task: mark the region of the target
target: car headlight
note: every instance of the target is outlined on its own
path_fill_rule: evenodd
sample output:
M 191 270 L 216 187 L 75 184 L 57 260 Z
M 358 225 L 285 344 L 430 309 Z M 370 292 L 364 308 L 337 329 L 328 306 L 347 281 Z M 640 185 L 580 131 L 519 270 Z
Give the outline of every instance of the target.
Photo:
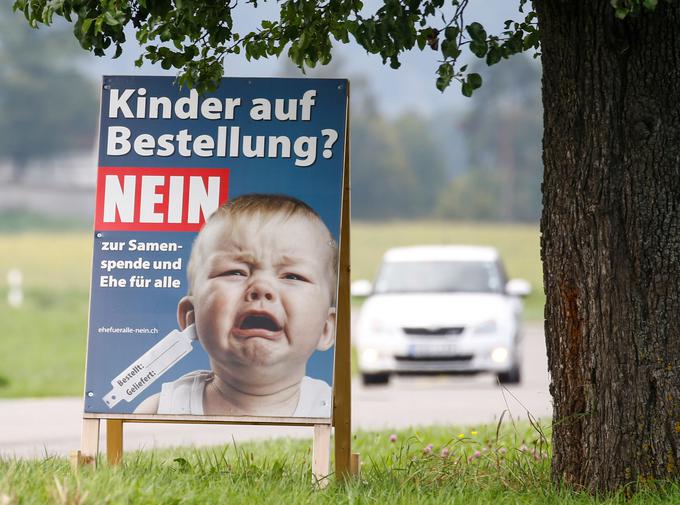
M 368 363 L 373 363 L 377 361 L 379 357 L 379 354 L 377 350 L 373 348 L 367 348 L 362 352 L 361 357 L 363 362 Z
M 491 353 L 491 357 L 492 361 L 499 364 L 504 363 L 508 360 L 509 356 L 509 352 L 507 348 L 503 347 L 498 347 L 493 349 Z
M 498 328 L 497 322 L 492 319 L 483 322 L 477 325 L 474 329 L 474 334 L 485 335 L 492 334 L 497 332 Z

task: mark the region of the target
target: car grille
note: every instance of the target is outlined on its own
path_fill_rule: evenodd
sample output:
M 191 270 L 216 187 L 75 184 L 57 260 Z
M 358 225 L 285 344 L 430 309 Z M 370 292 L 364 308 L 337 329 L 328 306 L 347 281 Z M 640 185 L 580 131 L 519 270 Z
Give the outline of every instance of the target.
M 439 336 L 458 335 L 462 334 L 465 328 L 463 327 L 441 327 L 437 328 L 413 327 L 405 327 L 401 329 L 405 332 L 405 334 L 413 336 Z
M 452 355 L 430 356 L 396 356 L 395 359 L 400 362 L 443 362 L 447 361 L 452 362 L 464 362 L 473 360 L 473 355 L 469 354 L 463 355 Z

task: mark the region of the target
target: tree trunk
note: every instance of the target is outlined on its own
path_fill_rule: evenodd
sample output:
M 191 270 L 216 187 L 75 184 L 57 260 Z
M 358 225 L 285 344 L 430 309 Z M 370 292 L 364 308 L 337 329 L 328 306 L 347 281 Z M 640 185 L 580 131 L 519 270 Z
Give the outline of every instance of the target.
M 534 0 L 541 32 L 543 75 L 544 133 L 544 204 L 541 245 L 546 296 L 545 325 L 552 394 L 554 401 L 553 474 L 554 480 L 594 492 L 614 490 L 628 483 L 657 479 L 680 480 L 680 29 L 680 3 L 659 2 L 656 12 L 646 11 L 622 21 L 616 19 L 609 0 Z

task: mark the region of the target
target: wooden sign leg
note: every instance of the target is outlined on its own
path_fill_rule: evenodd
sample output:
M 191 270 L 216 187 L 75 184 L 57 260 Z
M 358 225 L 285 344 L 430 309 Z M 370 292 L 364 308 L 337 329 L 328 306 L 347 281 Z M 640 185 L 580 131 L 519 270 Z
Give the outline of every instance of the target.
M 99 448 L 99 437 L 100 419 L 83 419 L 81 435 L 81 449 L 71 453 L 71 464 L 76 468 L 85 465 L 90 465 L 95 466 Z
M 122 459 L 123 449 L 123 420 L 117 419 L 108 419 L 106 423 L 107 443 L 107 459 L 110 464 L 115 465 L 120 463 Z
M 350 466 L 350 471 L 351 475 L 355 476 L 359 476 L 360 475 L 361 469 L 360 454 L 358 453 L 352 453 L 351 457 Z
M 323 488 L 327 486 L 329 482 L 328 476 L 330 473 L 330 449 L 331 425 L 314 425 L 313 450 L 312 470 L 314 483 Z
M 334 401 L 333 410 L 333 424 L 335 428 L 335 475 L 338 480 L 342 480 L 351 474 L 351 369 L 351 316 L 350 293 L 350 179 L 349 156 L 349 105 L 347 111 L 347 130 L 345 140 L 345 160 L 344 164 L 342 212 L 341 217 L 339 282 L 339 289 L 337 307 L 337 329 L 335 349 L 335 362 L 333 386 Z

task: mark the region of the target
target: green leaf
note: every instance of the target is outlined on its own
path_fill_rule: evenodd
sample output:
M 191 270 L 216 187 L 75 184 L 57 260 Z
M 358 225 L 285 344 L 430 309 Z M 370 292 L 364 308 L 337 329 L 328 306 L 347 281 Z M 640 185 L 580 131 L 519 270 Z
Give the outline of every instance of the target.
M 479 42 L 486 41 L 487 36 L 486 32 L 484 28 L 479 22 L 474 22 L 469 25 L 465 28 L 473 41 L 477 41 Z
M 483 58 L 486 55 L 488 48 L 486 41 L 472 40 L 470 43 L 470 50 L 473 54 L 479 58 Z
M 658 0 L 643 0 L 643 6 L 649 10 L 655 10 L 656 6 L 657 6 Z
M 471 97 L 473 93 L 474 89 L 472 87 L 467 81 L 463 81 L 461 91 L 463 95 L 467 97 Z
M 450 84 L 451 80 L 452 79 L 443 77 L 439 77 L 436 81 L 436 88 L 441 92 L 445 91 L 445 90 Z
M 443 63 L 437 68 L 437 73 L 439 76 L 436 81 L 436 86 L 438 90 L 443 92 L 450 84 L 452 80 L 453 76 L 453 68 L 452 64 L 447 63 Z
M 461 52 L 458 47 L 455 40 L 447 40 L 449 39 L 443 41 L 441 47 L 442 55 L 446 58 L 450 58 L 455 59 L 459 56 Z
M 477 89 L 481 87 L 482 85 L 482 77 L 477 73 L 470 73 L 467 77 L 467 81 L 472 87 L 472 89 Z
M 502 52 L 498 46 L 492 46 L 489 50 L 486 56 L 486 62 L 488 66 L 494 65 L 500 61 L 502 57 Z
M 457 38 L 460 32 L 459 28 L 454 26 L 451 26 L 446 28 L 444 33 L 445 35 L 446 40 L 453 41 Z
M 110 11 L 106 11 L 104 14 L 104 20 L 107 25 L 112 26 L 116 26 L 120 24 L 120 22 L 114 17 Z
M 540 42 L 539 35 L 539 31 L 533 31 L 525 37 L 523 45 L 524 49 L 538 48 Z
M 141 44 L 145 44 L 148 40 L 148 28 L 146 27 L 140 27 L 140 28 L 137 32 L 136 37 L 139 43 Z
M 87 34 L 94 20 L 93 18 L 87 18 L 83 20 L 81 28 L 81 33 L 83 34 Z

